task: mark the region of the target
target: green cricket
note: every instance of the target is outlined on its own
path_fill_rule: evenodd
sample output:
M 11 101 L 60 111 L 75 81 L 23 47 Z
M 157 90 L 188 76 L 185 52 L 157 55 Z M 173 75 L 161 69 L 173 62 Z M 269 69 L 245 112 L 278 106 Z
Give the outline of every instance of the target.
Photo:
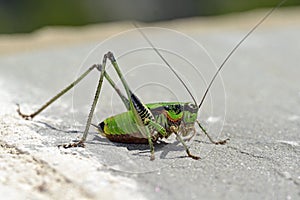
M 31 114 L 25 114 L 21 112 L 19 104 L 17 110 L 18 114 L 23 118 L 28 120 L 32 119 L 76 85 L 92 71 L 97 69 L 100 73 L 100 76 L 90 111 L 88 117 L 83 135 L 79 141 L 72 142 L 65 144 L 59 145 L 59 147 L 69 148 L 72 147 L 83 147 L 87 137 L 91 125 L 97 128 L 100 134 L 112 142 L 127 143 L 138 143 L 149 144 L 150 150 L 150 160 L 154 160 L 154 144 L 160 139 L 167 138 L 174 133 L 177 139 L 183 146 L 188 156 L 197 161 L 201 157 L 191 154 L 187 145 L 182 137 L 188 136 L 187 141 L 196 135 L 195 124 L 197 124 L 202 131 L 208 138 L 210 142 L 216 145 L 224 145 L 229 139 L 214 141 L 197 119 L 199 110 L 205 99 L 215 79 L 227 61 L 237 49 L 249 36 L 252 32 L 272 14 L 274 10 L 282 5 L 287 0 L 283 0 L 275 7 L 270 10 L 236 45 L 225 58 L 212 78 L 199 104 L 198 104 L 186 85 L 176 72 L 153 44 L 142 30 L 135 24 L 134 25 L 156 53 L 175 75 L 188 92 L 193 100 L 193 102 L 169 102 L 149 103 L 145 104 L 139 99 L 137 95 L 132 92 L 123 75 L 113 53 L 109 52 L 104 55 L 102 64 L 95 64 L 89 68 L 73 82 L 48 101 L 36 111 Z M 91 123 L 101 90 L 104 77 L 117 93 L 126 107 L 127 111 L 108 118 L 96 125 Z M 126 91 L 126 95 L 124 95 L 111 78 L 106 70 L 106 66 L 107 60 L 109 60 L 119 77 Z

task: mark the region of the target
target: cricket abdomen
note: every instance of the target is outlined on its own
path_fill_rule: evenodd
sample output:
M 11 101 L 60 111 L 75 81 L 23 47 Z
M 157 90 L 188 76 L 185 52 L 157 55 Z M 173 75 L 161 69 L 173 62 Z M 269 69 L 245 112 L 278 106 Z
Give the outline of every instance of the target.
M 101 135 L 102 135 L 108 139 L 113 142 L 124 143 L 148 144 L 148 139 L 140 133 L 133 118 L 132 113 L 128 111 L 106 119 L 103 122 L 99 123 L 97 127 Z

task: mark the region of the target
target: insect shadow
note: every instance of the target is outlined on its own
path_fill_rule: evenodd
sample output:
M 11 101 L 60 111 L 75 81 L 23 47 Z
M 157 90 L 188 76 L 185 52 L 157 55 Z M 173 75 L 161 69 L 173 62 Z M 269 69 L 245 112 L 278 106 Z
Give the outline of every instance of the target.
M 61 132 L 66 133 L 83 133 L 83 131 L 73 130 L 64 130 L 60 128 L 58 128 L 46 122 L 40 121 L 36 121 L 36 123 L 41 124 L 47 128 L 51 129 L 52 130 Z
M 92 140 L 85 142 L 88 144 L 95 144 L 95 145 L 100 143 L 102 145 L 118 147 L 124 147 L 129 151 L 140 151 L 131 155 L 146 156 L 147 153 L 149 153 L 149 148 L 148 144 L 134 144 L 118 143 L 114 143 L 110 141 L 106 138 L 105 137 L 101 137 L 97 132 L 92 132 L 90 133 L 94 136 Z M 181 142 L 177 141 L 171 143 L 160 140 L 159 142 L 155 143 L 155 147 L 158 152 L 162 152 L 160 154 L 160 158 L 163 159 L 173 159 L 171 158 L 167 158 L 168 153 L 171 152 L 175 152 L 173 151 L 179 152 L 183 150 L 184 148 L 179 145 L 180 143 Z M 73 130 L 65 130 L 62 128 L 55 127 L 55 126 L 46 122 L 42 121 L 36 121 L 37 124 L 42 125 L 46 128 L 55 131 L 63 133 L 83 133 L 83 131 Z M 185 156 L 175 156 L 178 158 L 183 158 L 187 156 Z
M 147 144 L 133 144 L 119 143 L 111 142 L 110 140 L 95 133 L 94 137 L 92 140 L 85 142 L 89 144 L 94 144 L 96 145 L 100 143 L 101 145 L 105 145 L 117 147 L 124 147 L 129 151 L 139 151 L 131 155 L 146 156 L 149 152 L 149 145 Z M 157 152 L 161 152 L 159 157 L 162 159 L 173 159 L 174 157 L 167 158 L 168 153 L 171 152 L 175 152 L 173 151 L 179 152 L 184 150 L 184 147 L 180 146 L 180 141 L 168 142 L 166 142 L 162 140 L 161 140 L 154 144 Z M 176 158 L 183 158 L 187 156 L 185 156 L 176 156 Z

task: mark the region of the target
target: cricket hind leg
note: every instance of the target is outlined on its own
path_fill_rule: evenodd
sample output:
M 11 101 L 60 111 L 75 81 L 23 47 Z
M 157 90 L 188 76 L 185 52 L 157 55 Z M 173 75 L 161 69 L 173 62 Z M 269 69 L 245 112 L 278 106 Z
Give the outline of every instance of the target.
M 21 105 L 17 104 L 17 113 L 23 118 L 27 120 L 31 120 L 32 119 L 53 103 L 63 95 L 66 93 L 75 86 L 84 78 L 93 70 L 96 68 L 101 68 L 101 66 L 96 64 L 94 65 L 93 65 L 88 69 L 79 77 L 69 85 L 58 93 L 58 94 L 53 97 L 49 100 L 47 102 L 34 112 L 30 114 L 25 114 L 21 111 L 20 106 Z
M 129 110 L 131 110 L 134 116 L 135 122 L 136 120 L 137 127 L 142 135 L 146 138 L 148 139 L 148 141 L 150 149 L 151 157 L 150 155 L 150 160 L 154 160 L 155 159 L 154 152 L 154 147 L 150 130 L 148 125 L 152 122 L 155 124 L 157 124 L 151 112 L 139 99 L 130 89 L 124 77 L 123 76 L 114 56 L 111 52 L 108 52 L 107 55 L 119 77 L 125 89 L 129 102 Z M 159 126 L 157 128 L 160 130 Z
M 125 97 L 121 91 L 116 85 L 114 81 L 113 81 L 105 69 L 104 74 L 104 76 L 109 83 L 117 93 L 123 102 L 127 110 L 130 110 L 130 104 L 129 100 Z M 101 72 L 101 71 L 99 68 L 98 70 Z
M 203 128 L 198 120 L 196 121 L 200 128 L 208 138 L 210 141 L 212 143 L 216 145 L 222 145 L 226 144 L 227 141 L 231 139 L 227 138 L 228 139 L 218 141 L 214 141 L 212 138 L 207 132 L 204 127 Z
M 93 102 L 88 117 L 84 133 L 82 137 L 78 142 L 60 145 L 59 144 L 59 148 L 61 146 L 66 148 L 75 147 L 84 147 L 84 143 L 86 139 L 89 129 L 94 111 L 99 97 L 103 81 L 103 77 L 105 77 L 110 84 L 116 91 L 124 103 L 125 107 L 129 110 L 129 101 L 121 92 L 116 86 L 116 85 L 112 80 L 105 70 L 107 59 L 110 55 L 111 54 L 109 51 L 108 53 L 104 55 L 102 65 L 98 64 L 94 64 L 81 75 L 74 81 L 72 83 L 62 90 L 48 101 L 36 111 L 30 114 L 24 114 L 21 110 L 19 104 L 17 104 L 18 108 L 17 109 L 18 114 L 23 118 L 27 120 L 32 119 L 53 103 L 63 95 L 66 93 L 75 86 L 83 79 L 93 70 L 96 69 L 100 72 L 100 76 L 97 88 Z
M 66 144 L 59 145 L 59 147 L 69 148 L 74 147 L 84 147 L 84 143 L 86 140 L 91 123 L 92 118 L 98 101 L 100 94 L 104 77 L 105 70 L 107 58 L 108 58 L 108 54 L 105 54 L 103 58 L 102 66 L 101 64 L 98 68 L 98 69 L 101 73 L 100 72 L 100 77 L 98 83 L 95 94 L 90 111 L 88 117 L 85 128 L 84 132 L 81 139 L 79 141 Z
M 86 140 L 94 111 L 99 97 L 103 81 L 104 76 L 105 77 L 111 85 L 117 92 L 123 101 L 125 105 L 128 110 L 132 110 L 136 115 L 136 110 L 134 106 L 133 105 L 131 97 L 132 93 L 131 93 L 127 84 L 122 74 L 112 53 L 110 52 L 109 52 L 104 55 L 103 62 L 101 68 L 97 68 L 101 73 L 98 84 L 93 102 L 88 117 L 86 125 L 85 130 L 81 139 L 81 140 L 67 144 L 59 145 L 65 148 L 76 147 L 83 147 Z M 125 88 L 128 98 L 129 99 L 126 98 L 116 86 L 116 85 L 112 80 L 108 74 L 105 69 L 106 65 L 107 58 L 110 60 L 121 80 Z M 141 121 L 139 116 L 135 115 L 136 120 L 137 119 L 138 123 L 140 126 L 139 128 L 141 132 L 145 135 L 149 142 L 151 153 L 151 160 L 155 159 L 154 158 L 154 147 L 151 139 L 151 135 L 148 129 L 144 125 Z

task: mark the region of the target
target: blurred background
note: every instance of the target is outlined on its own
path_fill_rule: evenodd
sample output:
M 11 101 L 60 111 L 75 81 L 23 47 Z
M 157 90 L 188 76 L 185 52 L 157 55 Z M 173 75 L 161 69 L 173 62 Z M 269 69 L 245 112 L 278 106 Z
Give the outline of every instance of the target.
M 264 7 L 274 7 L 280 0 L 252 0 L 248 1 L 244 0 L 103 0 L 99 1 L 93 0 L 24 0 L 0 0 L 0 34 L 17 33 L 26 33 L 31 32 L 42 27 L 51 25 L 78 26 L 94 23 L 128 20 L 136 20 L 145 22 L 149 22 L 189 17 L 200 16 L 220 15 L 227 13 L 244 11 Z M 289 0 L 282 6 L 291 6 L 300 5 L 300 0 Z

